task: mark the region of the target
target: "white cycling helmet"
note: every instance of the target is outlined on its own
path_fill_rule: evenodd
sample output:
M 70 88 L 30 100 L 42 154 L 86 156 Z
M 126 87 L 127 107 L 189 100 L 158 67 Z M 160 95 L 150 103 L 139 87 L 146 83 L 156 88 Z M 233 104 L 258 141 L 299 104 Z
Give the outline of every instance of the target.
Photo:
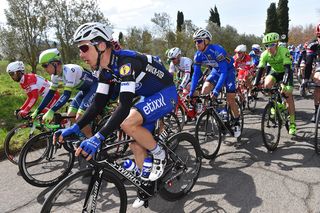
M 176 58 L 180 55 L 181 55 L 181 50 L 177 47 L 173 47 L 175 48 L 170 49 L 168 52 L 167 56 L 169 59 Z
M 6 71 L 9 73 L 15 72 L 19 71 L 24 72 L 25 68 L 25 67 L 22 61 L 14 61 L 16 62 L 12 62 L 8 64 Z
M 204 29 L 200 28 L 202 29 L 198 29 L 193 35 L 193 38 L 194 40 L 207 39 L 211 41 L 212 40 L 212 36 L 210 32 L 208 30 Z
M 252 46 L 252 50 L 257 51 L 261 51 L 261 48 L 259 44 L 253 44 Z
M 79 42 L 85 40 L 91 40 L 96 38 L 99 37 L 103 38 L 106 41 L 110 41 L 110 43 L 113 39 L 112 34 L 113 33 L 112 29 L 108 26 L 104 24 L 96 22 L 89 22 L 91 23 L 86 23 L 78 27 L 73 36 L 73 42 Z
M 247 49 L 246 45 L 242 44 L 241 44 L 237 46 L 235 50 L 236 54 L 238 52 L 246 52 L 247 50 Z

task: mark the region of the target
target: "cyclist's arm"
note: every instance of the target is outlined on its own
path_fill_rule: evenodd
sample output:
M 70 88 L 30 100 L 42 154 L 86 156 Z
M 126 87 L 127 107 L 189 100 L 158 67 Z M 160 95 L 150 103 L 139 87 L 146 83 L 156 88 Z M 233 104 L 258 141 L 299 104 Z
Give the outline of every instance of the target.
M 54 96 L 54 95 L 56 91 L 55 89 L 50 89 L 40 104 L 37 109 L 38 112 L 42 112 L 43 109 L 47 106 Z
M 227 77 L 228 68 L 228 64 L 226 60 L 224 60 L 218 63 L 221 74 L 216 85 L 215 86 L 214 90 L 213 88 L 213 93 L 216 97 L 218 96 L 220 91 L 221 91 L 222 87 L 224 84 Z
M 198 84 L 198 81 L 202 75 L 201 69 L 201 65 L 196 63 L 194 65 L 194 70 L 191 82 L 190 92 L 189 95 L 192 96 L 196 89 Z
M 38 98 L 39 94 L 38 93 L 38 89 L 35 89 L 27 93 L 27 99 L 24 103 L 20 108 L 20 110 L 23 110 L 29 112 L 36 102 Z
M 65 87 L 64 92 L 57 102 L 55 104 L 51 109 L 52 110 L 55 112 L 59 110 L 69 99 L 71 96 L 72 90 L 71 92 L 72 88 L 68 87 Z

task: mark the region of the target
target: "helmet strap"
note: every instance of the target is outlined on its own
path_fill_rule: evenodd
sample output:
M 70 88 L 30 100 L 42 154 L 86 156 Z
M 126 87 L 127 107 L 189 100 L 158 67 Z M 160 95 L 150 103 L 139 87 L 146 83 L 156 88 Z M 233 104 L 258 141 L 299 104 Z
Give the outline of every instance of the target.
M 97 46 L 98 45 L 94 45 L 95 48 L 98 54 L 96 66 L 96 70 L 101 70 L 100 62 L 101 60 L 102 55 L 105 51 L 106 50 L 100 51 Z
M 52 63 L 52 64 L 54 68 L 54 75 L 57 75 L 57 64 L 56 63 Z

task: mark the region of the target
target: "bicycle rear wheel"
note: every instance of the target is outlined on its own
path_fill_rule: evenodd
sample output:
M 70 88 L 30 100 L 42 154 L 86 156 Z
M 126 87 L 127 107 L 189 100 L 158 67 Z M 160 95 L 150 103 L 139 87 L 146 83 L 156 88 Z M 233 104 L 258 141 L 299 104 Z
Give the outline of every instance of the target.
M 186 116 L 186 114 L 182 106 L 180 105 L 178 105 L 176 109 L 175 113 L 177 116 L 181 126 L 181 128 L 182 130 L 184 126 L 186 123 L 186 119 L 187 121 Z
M 61 147 L 55 150 L 54 149 L 55 147 L 52 143 L 52 132 L 45 132 L 35 136 L 28 141 L 23 148 L 20 155 L 19 162 L 19 170 L 23 178 L 30 184 L 34 186 L 41 187 L 46 187 L 55 185 L 67 176 L 70 172 L 73 166 L 75 157 L 73 152 L 70 152 Z
M 196 139 L 198 140 L 200 147 L 200 151 L 203 157 L 207 159 L 212 159 L 216 157 L 220 148 L 222 140 L 221 130 L 220 130 L 218 121 L 216 117 L 212 114 L 211 110 L 206 110 L 199 116 L 196 123 L 195 132 Z
M 41 133 L 41 130 L 37 129 L 36 128 L 32 134 L 30 134 L 32 128 L 30 125 L 26 124 L 21 124 L 16 127 L 13 128 L 7 135 L 4 142 L 4 151 L 6 156 L 8 160 L 14 164 L 18 164 L 19 158 L 20 153 L 24 144 L 33 136 Z
M 250 96 L 249 92 L 250 94 L 249 90 L 246 94 L 246 100 L 248 109 L 252 112 L 253 111 L 256 109 L 257 100 L 256 98 L 256 94 L 252 93 Z
M 202 159 L 199 145 L 195 137 L 188 133 L 182 132 L 172 136 L 172 137 L 168 139 L 167 143 L 169 147 L 168 154 L 168 161 L 165 170 L 165 172 L 161 179 L 162 184 L 163 188 L 159 192 L 162 198 L 168 201 L 175 201 L 183 197 L 191 191 L 198 178 L 200 172 L 201 164 L 201 159 Z M 170 149 L 171 145 L 174 149 Z
M 126 212 L 127 206 L 127 195 L 126 190 L 123 184 L 116 175 L 106 170 L 103 171 L 101 184 L 98 190 L 93 187 L 89 187 L 89 185 L 97 184 L 93 175 L 94 171 L 91 167 L 77 172 L 69 176 L 56 186 L 45 201 L 40 213 L 69 212 Z M 83 208 L 86 196 L 88 196 L 87 204 L 85 209 Z M 97 192 L 98 196 L 94 202 L 93 198 Z
M 264 143 L 266 147 L 269 151 L 273 151 L 277 148 L 280 138 L 281 127 L 282 125 L 280 116 L 274 107 L 274 104 L 270 101 L 266 106 L 264 110 L 261 123 L 262 137 Z

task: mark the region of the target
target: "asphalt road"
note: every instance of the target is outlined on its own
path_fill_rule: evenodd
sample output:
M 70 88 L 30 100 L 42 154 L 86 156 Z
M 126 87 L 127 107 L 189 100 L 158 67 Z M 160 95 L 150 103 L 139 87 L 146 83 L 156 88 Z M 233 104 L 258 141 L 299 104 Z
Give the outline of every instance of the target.
M 277 150 L 271 153 L 266 150 L 261 139 L 260 126 L 262 109 L 265 104 L 265 100 L 259 100 L 258 109 L 253 113 L 246 112 L 242 143 L 237 143 L 235 139 L 230 137 L 225 137 L 218 156 L 214 161 L 204 160 L 199 178 L 191 193 L 183 199 L 172 203 L 168 202 L 157 196 L 150 201 L 148 209 L 142 208 L 134 210 L 130 207 L 135 198 L 134 188 L 127 185 L 128 195 L 128 212 L 231 212 L 303 212 L 320 212 L 320 157 L 315 154 L 313 140 L 314 124 L 309 122 L 313 112 L 313 102 L 311 98 L 304 100 L 295 95 L 296 106 L 297 136 L 291 139 L 283 127 L 281 140 Z M 1 161 L 0 166 L 1 170 L 0 179 L 0 212 L 14 212 L 18 213 L 27 212 L 39 212 L 46 196 L 52 189 L 37 188 L 26 183 L 18 174 L 18 168 L 7 161 Z M 192 125 L 188 125 L 186 129 L 192 133 Z

